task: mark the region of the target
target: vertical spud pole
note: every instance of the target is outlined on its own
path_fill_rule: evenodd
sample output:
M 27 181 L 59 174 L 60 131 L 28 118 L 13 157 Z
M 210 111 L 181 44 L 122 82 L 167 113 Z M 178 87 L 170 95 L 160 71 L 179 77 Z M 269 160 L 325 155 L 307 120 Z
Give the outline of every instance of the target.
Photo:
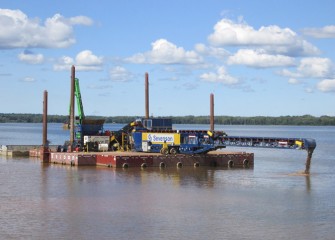
M 48 101 L 47 103 L 48 97 L 48 93 L 45 89 L 44 93 L 43 110 L 43 136 L 42 143 L 43 147 L 48 147 L 47 140 L 47 113 Z
M 149 117 L 149 78 L 148 73 L 145 73 L 145 118 L 148 119 Z
M 48 163 L 49 161 L 49 154 L 50 156 L 49 146 L 47 138 L 47 125 L 48 99 L 48 93 L 45 89 L 44 93 L 43 108 L 43 117 L 42 142 L 42 147 L 40 153 L 40 158 L 43 163 Z
M 214 131 L 214 95 L 212 92 L 210 95 L 210 130 L 213 131 Z
M 71 84 L 70 101 L 70 146 L 69 151 L 71 152 L 73 151 L 74 135 L 74 117 L 75 119 L 74 112 L 74 101 L 75 93 L 74 95 L 75 81 L 75 66 L 72 66 L 71 71 Z

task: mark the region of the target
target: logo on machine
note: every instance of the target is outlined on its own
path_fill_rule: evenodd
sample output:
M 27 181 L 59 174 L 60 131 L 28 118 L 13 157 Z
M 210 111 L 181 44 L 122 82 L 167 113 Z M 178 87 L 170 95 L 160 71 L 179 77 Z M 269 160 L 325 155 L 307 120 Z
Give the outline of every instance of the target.
M 147 140 L 153 142 L 162 142 L 166 141 L 168 143 L 173 143 L 174 141 L 174 135 L 162 134 L 155 133 L 151 134 L 148 134 L 147 136 Z

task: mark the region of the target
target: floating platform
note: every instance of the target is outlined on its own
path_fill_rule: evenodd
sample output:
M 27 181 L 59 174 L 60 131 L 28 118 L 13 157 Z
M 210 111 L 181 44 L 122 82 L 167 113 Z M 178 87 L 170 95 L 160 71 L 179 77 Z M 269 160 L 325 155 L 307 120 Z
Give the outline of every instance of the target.
M 35 157 L 39 157 L 40 155 L 40 151 L 41 145 L 1 145 L 0 148 L 0 155 L 8 157 L 30 157 L 28 156 Z M 50 145 L 49 147 L 50 151 L 56 151 L 57 147 L 57 145 Z
M 101 166 L 117 168 L 138 167 L 159 167 L 206 166 L 210 166 L 244 168 L 248 167 L 253 168 L 254 164 L 254 154 L 245 152 L 235 152 L 219 150 L 210 152 L 206 154 L 201 154 L 187 155 L 189 154 L 164 155 L 157 153 L 131 152 L 92 152 L 88 153 L 82 152 L 56 152 L 56 146 L 50 146 L 51 151 L 48 158 L 50 163 L 77 166 Z M 15 157 L 19 156 L 24 157 L 28 156 L 41 158 L 43 152 L 40 146 L 34 145 L 10 145 L 6 146 L 2 146 L 1 153 L 6 156 Z
M 70 165 L 74 166 L 91 165 L 103 166 L 117 168 L 140 167 L 164 167 L 201 166 L 207 166 L 230 167 L 242 168 L 253 167 L 254 163 L 254 153 L 238 152 L 234 152 L 214 151 L 206 154 L 184 155 L 186 154 L 164 155 L 157 153 L 129 152 L 96 152 L 92 153 L 72 152 L 73 153 L 65 152 L 51 152 L 49 157 L 50 163 Z

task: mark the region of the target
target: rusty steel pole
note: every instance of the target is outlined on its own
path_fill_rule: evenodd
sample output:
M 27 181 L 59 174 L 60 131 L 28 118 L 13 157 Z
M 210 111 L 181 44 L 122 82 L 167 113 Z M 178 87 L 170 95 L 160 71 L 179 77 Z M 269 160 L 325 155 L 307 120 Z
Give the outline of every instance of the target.
M 70 146 L 70 152 L 72 152 L 72 149 L 74 141 L 74 125 L 75 113 L 74 109 L 75 99 L 74 100 L 75 96 L 74 92 L 75 86 L 75 66 L 72 66 L 71 71 L 71 84 L 70 101 Z
M 45 89 L 44 93 L 43 108 L 43 121 L 42 146 L 40 150 L 40 158 L 44 164 L 49 162 L 49 157 L 50 153 L 49 150 L 49 146 L 47 138 L 47 120 L 48 102 L 48 93 Z
M 145 118 L 148 119 L 149 117 L 149 76 L 147 72 L 145 74 Z
M 42 144 L 44 148 L 48 147 L 47 140 L 47 113 L 48 101 L 47 103 L 48 99 L 48 93 L 45 89 L 44 93 L 43 108 L 43 133 Z
M 210 95 L 210 130 L 213 131 L 214 131 L 214 95 L 212 92 Z

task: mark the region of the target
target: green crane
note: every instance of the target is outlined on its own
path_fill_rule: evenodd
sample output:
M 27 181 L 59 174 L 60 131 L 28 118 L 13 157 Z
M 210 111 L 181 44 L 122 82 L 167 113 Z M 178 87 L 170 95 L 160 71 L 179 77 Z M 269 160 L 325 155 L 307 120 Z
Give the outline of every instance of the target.
M 75 78 L 75 91 L 74 93 L 77 101 L 78 115 L 79 119 L 79 123 L 82 124 L 84 118 L 85 118 L 83 106 L 82 101 L 80 89 L 79 84 L 79 79 L 77 78 Z
M 77 123 L 82 124 L 85 117 L 84 112 L 82 101 L 80 89 L 79 84 L 79 79 L 77 78 L 75 78 L 74 93 L 76 98 L 77 104 L 78 117 L 75 118 L 79 120 L 79 122 Z M 71 102 L 69 105 L 69 117 L 71 114 Z M 69 123 L 70 125 L 70 120 Z
M 100 119 L 86 118 L 84 114 L 84 110 L 82 100 L 79 83 L 79 79 L 75 77 L 74 82 L 74 95 L 76 99 L 77 111 L 77 113 L 75 117 L 74 129 L 75 135 L 75 141 L 74 145 L 79 147 L 82 148 L 84 147 L 84 136 L 93 136 L 100 135 L 103 131 L 103 125 L 105 121 L 105 119 Z M 68 123 L 63 125 L 63 129 L 65 130 L 69 130 L 70 128 L 71 103 L 70 102 L 69 111 L 69 119 Z
M 82 124 L 84 120 L 85 117 L 84 112 L 83 106 L 80 89 L 79 84 L 79 79 L 75 77 L 74 92 L 76 98 L 77 104 L 78 117 L 76 117 L 77 123 L 75 124 Z M 70 102 L 69 107 L 69 116 L 68 123 L 64 123 L 63 128 L 65 130 L 69 130 L 70 126 L 71 105 L 71 103 Z

